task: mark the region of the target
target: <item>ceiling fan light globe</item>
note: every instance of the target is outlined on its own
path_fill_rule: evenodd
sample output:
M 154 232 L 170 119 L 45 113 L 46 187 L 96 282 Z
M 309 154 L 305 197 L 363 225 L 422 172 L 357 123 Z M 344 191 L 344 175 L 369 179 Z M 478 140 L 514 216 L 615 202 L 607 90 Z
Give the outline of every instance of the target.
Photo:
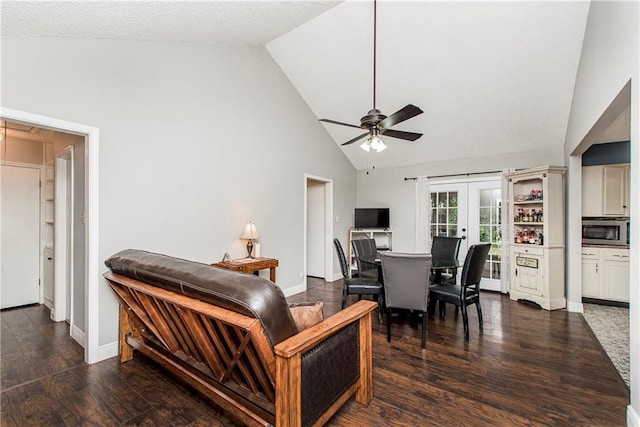
M 380 152 L 386 149 L 387 147 L 379 137 L 375 136 L 371 139 L 371 148 L 372 148 L 377 151 L 375 152 Z
M 371 148 L 372 144 L 371 143 L 371 139 L 369 138 L 365 140 L 360 146 L 364 151 L 369 152 Z

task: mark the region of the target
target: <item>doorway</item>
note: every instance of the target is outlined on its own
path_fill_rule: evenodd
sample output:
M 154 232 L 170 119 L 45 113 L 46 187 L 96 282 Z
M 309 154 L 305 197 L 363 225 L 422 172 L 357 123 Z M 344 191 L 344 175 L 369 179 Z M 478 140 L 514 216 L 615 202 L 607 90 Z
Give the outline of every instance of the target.
M 84 165 L 85 177 L 83 224 L 86 224 L 85 248 L 84 255 L 85 263 L 83 287 L 84 297 L 78 299 L 82 306 L 82 313 L 77 313 L 76 320 L 84 320 L 82 338 L 84 342 L 85 354 L 84 360 L 88 363 L 93 363 L 117 355 L 117 343 L 105 345 L 101 348 L 99 344 L 99 337 L 100 307 L 98 297 L 101 280 L 100 272 L 99 245 L 98 233 L 99 229 L 98 207 L 99 181 L 98 169 L 99 161 L 99 132 L 97 128 L 80 124 L 3 107 L 0 111 L 0 117 L 4 120 L 8 120 L 83 137 L 85 142 Z
M 442 183 L 431 183 L 427 202 L 430 207 L 428 223 L 429 233 L 429 242 L 435 236 L 458 237 L 462 238 L 459 255 L 459 262 L 463 264 L 469 246 L 478 243 L 491 243 L 492 247 L 484 267 L 481 289 L 501 292 L 502 255 L 502 210 L 501 181 L 497 179 L 486 180 Z
M 331 179 L 305 174 L 304 211 L 304 286 L 306 290 L 306 277 L 310 276 L 324 279 L 328 282 L 333 281 L 333 266 L 332 249 L 333 227 L 333 183 Z

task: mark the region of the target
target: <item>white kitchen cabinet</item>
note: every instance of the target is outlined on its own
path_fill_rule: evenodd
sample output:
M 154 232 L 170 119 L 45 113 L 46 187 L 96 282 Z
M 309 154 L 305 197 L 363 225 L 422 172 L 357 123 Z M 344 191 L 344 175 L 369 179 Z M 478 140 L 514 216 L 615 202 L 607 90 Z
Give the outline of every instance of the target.
M 613 165 L 589 166 L 582 167 L 582 216 L 592 217 L 611 216 L 628 216 L 630 205 L 629 201 L 630 193 L 630 171 L 629 164 L 617 164 Z
M 603 187 L 602 166 L 587 166 L 582 168 L 582 217 L 597 217 L 602 216 L 602 201 Z
M 582 297 L 598 298 L 600 294 L 599 272 L 601 263 L 600 260 L 600 252 L 598 249 L 586 248 L 583 247 L 582 252 Z
M 620 216 L 625 216 L 627 211 L 626 194 L 627 181 L 626 177 L 628 168 L 624 166 L 603 166 L 603 215 Z
M 514 300 L 524 300 L 533 302 L 548 310 L 560 309 L 566 306 L 564 278 L 564 218 L 563 175 L 566 168 L 548 166 L 513 172 L 506 175 L 509 180 L 509 202 L 511 217 L 509 222 L 511 233 L 510 253 L 511 259 L 511 277 L 510 298 Z
M 602 248 L 603 268 L 603 296 L 605 299 L 628 302 L 629 300 L 630 267 L 629 258 L 629 249 L 614 249 Z
M 629 270 L 630 266 L 629 261 L 629 249 L 582 247 L 582 297 L 600 299 L 622 302 L 629 302 Z

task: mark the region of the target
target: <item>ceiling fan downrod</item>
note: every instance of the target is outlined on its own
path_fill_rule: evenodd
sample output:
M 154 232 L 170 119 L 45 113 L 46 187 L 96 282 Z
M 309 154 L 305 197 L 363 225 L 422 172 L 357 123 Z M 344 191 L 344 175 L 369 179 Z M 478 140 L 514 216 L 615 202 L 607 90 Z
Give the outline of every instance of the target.
M 377 32 L 377 0 L 373 0 L 374 8 L 374 14 L 373 37 L 373 110 L 376 110 L 376 66 L 377 60 L 376 62 Z

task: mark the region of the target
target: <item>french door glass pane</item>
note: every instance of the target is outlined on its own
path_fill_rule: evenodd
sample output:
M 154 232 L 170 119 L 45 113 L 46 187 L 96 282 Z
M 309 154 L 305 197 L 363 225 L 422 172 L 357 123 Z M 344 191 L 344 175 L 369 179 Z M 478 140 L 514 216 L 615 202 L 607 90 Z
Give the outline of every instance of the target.
M 484 268 L 483 277 L 493 279 L 500 279 L 501 275 L 501 247 L 502 243 L 501 236 L 501 203 L 500 190 L 496 189 L 488 189 L 486 190 L 479 190 L 479 228 L 480 243 L 492 243 L 491 249 Z
M 454 237 L 458 235 L 458 192 L 439 192 L 430 194 L 430 198 L 431 214 L 429 228 L 432 237 L 437 236 L 447 236 Z

